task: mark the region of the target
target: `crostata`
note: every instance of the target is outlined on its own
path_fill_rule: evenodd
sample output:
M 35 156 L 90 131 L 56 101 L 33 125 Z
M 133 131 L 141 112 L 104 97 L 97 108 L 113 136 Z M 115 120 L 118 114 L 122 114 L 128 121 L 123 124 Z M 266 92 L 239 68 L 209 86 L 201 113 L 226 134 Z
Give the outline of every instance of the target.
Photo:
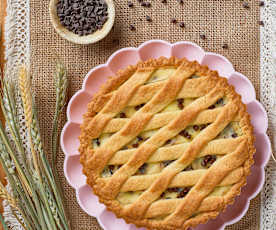
M 132 223 L 139 227 L 164 230 L 187 229 L 214 218 L 225 209 L 227 205 L 233 203 L 234 199 L 240 192 L 242 186 L 246 184 L 246 178 L 250 173 L 250 167 L 253 163 L 254 145 L 253 127 L 250 122 L 250 117 L 240 97 L 224 78 L 219 76 L 217 72 L 195 62 L 190 62 L 185 59 L 169 58 L 152 59 L 127 68 L 120 71 L 105 84 L 89 104 L 81 126 L 80 147 L 81 161 L 84 173 L 87 177 L 87 182 L 99 199 L 103 203 L 120 218 L 124 218 L 127 223 Z

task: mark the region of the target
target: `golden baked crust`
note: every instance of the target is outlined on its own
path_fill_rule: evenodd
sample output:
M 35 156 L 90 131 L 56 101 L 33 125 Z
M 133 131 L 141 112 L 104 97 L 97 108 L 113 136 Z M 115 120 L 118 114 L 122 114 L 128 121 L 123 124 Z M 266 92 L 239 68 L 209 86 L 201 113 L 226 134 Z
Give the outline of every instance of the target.
M 229 204 L 233 203 L 234 199 L 240 192 L 242 186 L 246 184 L 246 178 L 250 173 L 250 168 L 253 163 L 254 145 L 253 128 L 250 122 L 250 117 L 246 110 L 246 106 L 241 102 L 241 98 L 228 83 L 226 79 L 219 76 L 216 71 L 212 71 L 196 62 L 190 62 L 185 59 L 169 58 L 161 58 L 144 61 L 120 71 L 103 86 L 90 102 L 81 127 L 80 144 L 79 150 L 84 173 L 87 177 L 87 182 L 102 202 L 119 217 L 140 227 L 169 230 L 176 229 L 186 229 L 197 225 L 217 216 Z

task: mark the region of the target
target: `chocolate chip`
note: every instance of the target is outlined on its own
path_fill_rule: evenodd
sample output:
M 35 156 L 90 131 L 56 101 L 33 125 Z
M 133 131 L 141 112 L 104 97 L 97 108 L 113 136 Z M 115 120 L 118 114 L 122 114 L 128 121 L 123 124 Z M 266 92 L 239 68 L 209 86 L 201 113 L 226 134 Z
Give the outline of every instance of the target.
M 184 22 L 180 22 L 179 26 L 182 28 L 185 28 L 185 23 Z
M 178 21 L 174 18 L 172 18 L 171 20 L 171 24 L 172 23 L 176 24 L 177 22 Z
M 159 196 L 162 198 L 166 197 L 165 196 L 165 192 L 164 192 Z
M 228 43 L 227 45 L 226 43 L 222 45 L 223 50 L 224 49 L 228 49 Z
M 147 163 L 144 163 L 138 170 L 140 174 L 145 174 L 147 166 Z
M 264 1 L 260 1 L 259 4 L 260 8 L 261 7 L 265 5 Z
M 122 112 L 119 114 L 120 118 L 126 118 L 126 114 Z
M 200 126 L 200 130 L 202 130 L 206 128 L 207 126 L 204 124 Z
M 139 136 L 137 136 L 138 141 L 143 141 L 143 137 Z
M 139 145 L 139 143 L 136 143 L 132 144 L 133 149 L 134 148 L 137 148 Z
M 91 1 L 81 0 L 75 0 L 71 1 L 65 0 L 58 0 L 57 7 L 57 14 L 60 20 L 60 22 L 65 28 L 74 33 L 80 36 L 83 36 L 91 34 L 98 30 L 102 29 L 105 23 L 108 19 L 108 10 L 106 2 L 103 0 L 95 0 Z
M 96 138 L 95 141 L 98 146 L 100 146 L 100 142 L 98 138 Z
M 210 167 L 212 163 L 213 164 L 216 160 L 216 156 L 214 155 L 206 155 L 201 162 L 201 165 L 204 167 Z
M 136 30 L 135 26 L 131 24 L 130 27 L 130 29 L 131 31 L 135 31 Z
M 186 138 L 190 135 L 186 130 L 182 130 L 179 134 L 182 136 L 186 137 Z
M 134 5 L 130 0 L 128 3 L 128 7 L 133 7 Z
M 152 22 L 152 21 L 151 17 L 147 15 L 146 17 L 146 21 L 151 22 Z
M 215 105 L 212 105 L 207 108 L 209 109 L 215 109 Z
M 172 163 L 173 161 L 174 160 L 170 160 L 166 161 L 162 162 L 162 163 L 165 167 Z
M 250 8 L 248 2 L 244 1 L 243 4 L 242 4 L 245 9 L 249 9 Z
M 173 160 L 171 161 L 163 161 L 162 164 L 166 167 L 173 162 Z
M 178 106 L 181 111 L 184 107 L 184 105 L 180 103 L 178 103 Z
M 179 190 L 179 188 L 175 187 L 171 188 L 168 188 L 167 191 L 171 193 L 176 192 L 180 191 Z
M 223 98 L 221 98 L 215 103 L 218 104 L 222 104 L 223 102 Z
M 179 98 L 178 100 L 177 98 L 177 102 L 182 104 L 184 101 L 184 99 L 183 98 Z
M 197 131 L 199 130 L 199 126 L 198 125 L 194 125 L 193 128 L 196 132 Z
M 115 166 L 113 165 L 109 165 L 108 167 L 111 174 L 115 173 L 114 172 Z
M 184 197 L 189 193 L 190 189 L 188 188 L 184 188 L 177 196 L 177 198 L 183 198 Z
M 178 98 L 180 99 L 177 99 L 179 109 L 181 109 L 181 111 L 184 107 L 183 102 L 184 104 L 184 99 L 182 98 Z
M 235 138 L 238 137 L 237 133 L 233 133 L 231 136 L 233 137 L 231 138 Z
M 190 165 L 186 167 L 183 171 L 189 171 L 193 170 L 192 166 Z
M 166 141 L 164 145 L 167 145 L 171 143 L 173 141 L 170 139 Z
M 258 23 L 260 26 L 264 26 L 264 22 L 263 21 L 259 21 Z
M 206 35 L 204 34 L 200 34 L 200 38 L 203 40 L 206 40 Z
M 145 105 L 146 104 L 142 104 L 135 106 L 135 110 L 137 111 Z

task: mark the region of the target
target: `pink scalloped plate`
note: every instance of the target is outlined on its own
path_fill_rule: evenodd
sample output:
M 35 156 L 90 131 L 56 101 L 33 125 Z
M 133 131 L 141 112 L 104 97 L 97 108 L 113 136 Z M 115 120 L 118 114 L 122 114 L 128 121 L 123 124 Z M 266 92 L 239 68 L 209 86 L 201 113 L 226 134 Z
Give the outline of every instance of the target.
M 73 96 L 70 101 L 67 110 L 67 115 L 68 121 L 64 127 L 61 136 L 61 146 L 65 154 L 64 169 L 64 173 L 69 183 L 76 191 L 77 200 L 82 209 L 90 215 L 96 217 L 102 228 L 106 230 L 138 230 L 134 225 L 126 224 L 124 220 L 116 218 L 114 214 L 108 211 L 104 205 L 99 202 L 97 197 L 92 192 L 90 188 L 86 183 L 86 178 L 82 172 L 82 167 L 79 161 L 80 156 L 78 150 L 79 144 L 78 137 L 80 133 L 80 125 L 82 121 L 82 115 L 86 112 L 87 106 L 93 95 L 98 91 L 100 86 L 106 81 L 108 77 L 113 75 L 120 69 L 127 67 L 128 65 L 135 64 L 140 60 L 146 60 L 150 58 L 157 58 L 161 56 L 169 57 L 174 56 L 180 58 L 184 57 L 191 61 L 196 60 L 203 65 L 207 65 L 210 69 L 217 70 L 220 75 L 228 79 L 229 84 L 233 85 L 238 93 L 242 96 L 242 100 L 247 106 L 247 110 L 251 114 L 256 140 L 255 144 L 257 151 L 254 157 L 256 161 L 252 167 L 252 173 L 247 179 L 247 185 L 243 188 L 241 193 L 236 199 L 233 205 L 228 206 L 225 212 L 221 213 L 217 218 L 194 228 L 197 230 L 222 230 L 226 226 L 237 222 L 244 216 L 248 209 L 250 202 L 261 190 L 264 183 L 265 174 L 264 169 L 271 155 L 271 145 L 268 137 L 266 133 L 268 125 L 268 121 L 266 113 L 262 105 L 257 101 L 254 88 L 250 81 L 243 75 L 235 71 L 231 63 L 224 57 L 218 54 L 206 52 L 196 44 L 189 42 L 178 42 L 173 44 L 160 40 L 152 40 L 142 44 L 137 48 L 123 48 L 111 55 L 106 64 L 100 65 L 89 71 L 84 80 L 82 89 Z

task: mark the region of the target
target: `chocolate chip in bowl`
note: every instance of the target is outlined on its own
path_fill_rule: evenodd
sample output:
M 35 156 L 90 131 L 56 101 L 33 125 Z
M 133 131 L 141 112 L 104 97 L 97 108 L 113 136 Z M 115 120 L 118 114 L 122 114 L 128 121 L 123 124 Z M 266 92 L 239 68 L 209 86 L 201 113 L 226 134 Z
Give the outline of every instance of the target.
M 71 42 L 78 44 L 91 44 L 96 42 L 104 38 L 110 31 L 113 26 L 115 17 L 115 9 L 114 5 L 113 0 L 51 0 L 49 6 L 50 14 L 52 23 L 57 33 L 62 37 L 66 39 Z

